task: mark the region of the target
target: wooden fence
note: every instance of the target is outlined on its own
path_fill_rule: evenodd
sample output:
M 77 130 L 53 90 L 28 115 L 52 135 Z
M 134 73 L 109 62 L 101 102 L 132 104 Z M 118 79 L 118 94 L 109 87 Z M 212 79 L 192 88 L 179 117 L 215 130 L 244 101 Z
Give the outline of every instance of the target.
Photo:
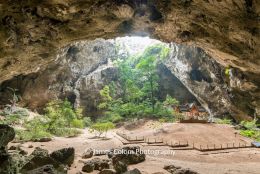
M 210 151 L 225 150 L 230 149 L 249 148 L 254 146 L 250 143 L 240 142 L 236 143 L 216 144 L 200 144 L 190 143 L 187 141 L 166 141 L 162 138 L 154 138 L 142 136 L 143 137 L 133 136 L 129 136 L 124 133 L 117 132 L 117 136 L 118 135 L 128 141 L 129 142 L 124 144 L 130 144 L 147 143 L 147 145 L 156 146 L 166 146 L 174 148 L 189 147 L 187 148 L 191 150 L 206 151 Z

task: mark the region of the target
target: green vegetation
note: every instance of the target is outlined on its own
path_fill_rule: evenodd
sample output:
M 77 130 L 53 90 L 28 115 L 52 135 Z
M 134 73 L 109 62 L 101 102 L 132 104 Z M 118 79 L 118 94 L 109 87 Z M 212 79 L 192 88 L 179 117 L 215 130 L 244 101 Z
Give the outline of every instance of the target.
M 113 82 L 109 85 L 105 86 L 100 92 L 101 97 L 101 101 L 97 108 L 103 111 L 103 117 L 97 121 L 100 122 L 111 122 L 115 123 L 124 120 L 130 119 L 147 117 L 152 118 L 165 118 L 165 120 L 173 120 L 173 115 L 174 113 L 172 107 L 178 104 L 177 100 L 172 98 L 168 95 L 165 101 L 159 101 L 157 93 L 158 93 L 158 79 L 157 66 L 168 56 L 169 52 L 169 48 L 161 44 L 157 44 L 146 49 L 143 54 L 126 59 L 122 60 L 119 59 L 116 63 L 118 67 L 119 71 L 119 82 Z M 120 94 L 115 94 L 116 86 L 120 86 Z
M 254 121 L 242 121 L 240 124 L 244 130 L 240 130 L 240 134 L 246 137 L 247 137 L 257 140 L 255 141 L 260 141 L 260 129 L 256 127 L 260 126 L 256 124 L 256 120 L 252 120 Z
M 51 135 L 47 130 L 46 120 L 42 117 L 35 117 L 34 119 L 26 121 L 25 122 L 23 125 L 24 129 L 15 129 L 16 131 L 16 139 L 19 140 L 28 141 L 32 140 L 34 141 L 38 140 L 42 138 L 50 138 L 51 136 Z
M 17 107 L 17 103 L 19 100 L 19 96 L 16 94 L 18 90 L 11 88 L 8 87 L 12 94 L 12 98 L 10 101 L 11 104 L 6 106 L 3 110 L 3 111 L 0 112 L 0 116 L 3 116 L 2 120 L 0 117 L 0 124 L 9 124 L 7 125 L 21 124 L 24 122 L 25 118 L 29 116 L 29 112 L 27 109 L 19 107 Z
M 62 136 L 69 137 L 78 135 L 81 131 L 76 128 L 80 129 L 85 127 L 86 123 L 89 124 L 89 120 L 82 120 L 82 110 L 80 109 L 74 110 L 70 103 L 67 100 L 63 101 L 59 100 L 55 100 L 48 103 L 45 109 L 45 115 L 36 117 L 31 120 L 26 121 L 23 125 L 24 129 L 17 129 L 16 132 L 17 132 L 16 139 L 21 140 L 29 141 L 30 140 L 39 140 L 42 138 L 47 138 L 53 136 L 53 135 L 58 136 Z
M 216 121 L 215 122 L 218 124 L 227 124 L 231 125 L 232 124 L 232 120 L 227 118 L 220 119 L 218 118 L 214 120 Z
M 94 132 L 97 133 L 98 138 L 99 136 L 100 138 L 102 134 L 105 134 L 106 137 L 107 130 L 108 131 L 115 128 L 115 125 L 111 122 L 106 122 L 104 123 L 97 123 L 93 124 L 90 128 L 90 132 Z
M 226 67 L 225 72 L 226 77 L 230 77 L 230 68 L 228 67 Z

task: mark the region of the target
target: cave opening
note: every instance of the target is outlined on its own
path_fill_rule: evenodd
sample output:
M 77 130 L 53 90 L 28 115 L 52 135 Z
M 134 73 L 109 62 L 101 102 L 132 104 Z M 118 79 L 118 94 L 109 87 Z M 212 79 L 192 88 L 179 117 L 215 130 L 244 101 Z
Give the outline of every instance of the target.
M 127 62 L 131 71 L 140 71 L 135 67 L 141 62 L 140 57 L 155 57 L 156 61 L 154 69 L 142 69 L 146 74 L 150 74 L 150 71 L 155 71 L 154 76 L 155 89 L 146 93 L 152 92 L 155 97 L 153 105 L 157 102 L 163 102 L 169 96 L 177 100 L 180 105 L 195 103 L 200 107 L 201 104 L 196 95 L 189 88 L 183 79 L 187 78 L 191 80 L 208 81 L 210 78 L 208 72 L 201 74 L 194 76 L 192 66 L 190 71 L 187 69 L 189 65 L 185 65 L 182 61 L 176 58 L 175 62 L 171 62 L 172 57 L 183 57 L 176 55 L 176 48 L 182 48 L 182 46 L 177 44 L 164 43 L 158 40 L 152 39 L 148 37 L 132 36 L 126 36 L 113 39 L 99 39 L 88 41 L 83 41 L 72 43 L 61 49 L 57 56 L 56 61 L 51 64 L 45 69 L 38 73 L 34 73 L 27 75 L 21 75 L 3 83 L 1 86 L 1 96 L 1 104 L 6 104 L 12 95 L 6 87 L 10 87 L 18 90 L 21 97 L 21 103 L 25 106 L 37 110 L 43 114 L 43 109 L 48 102 L 58 98 L 63 100 L 66 99 L 72 103 L 75 108 L 81 107 L 86 115 L 95 118 L 102 114 L 98 106 L 101 101 L 100 91 L 106 86 L 110 86 L 114 84 L 115 89 L 118 93 L 117 99 L 122 95 L 122 86 L 130 84 L 120 84 L 122 79 L 119 69 L 119 62 Z M 140 81 L 135 85 L 140 89 L 132 89 L 131 93 L 136 93 L 140 92 L 144 93 L 145 87 L 142 83 L 148 82 L 139 78 L 150 78 L 142 72 L 136 76 L 143 76 L 135 79 L 131 82 Z M 185 55 L 186 59 L 192 59 L 192 52 L 190 47 L 185 47 L 180 55 Z M 179 72 L 186 68 L 191 75 L 186 75 L 186 72 Z M 153 66 L 150 59 L 145 66 Z M 179 68 L 177 69 L 168 66 L 169 64 Z M 165 54 L 163 59 L 159 60 L 162 54 Z M 127 79 L 133 78 L 134 72 Z M 147 93 L 142 95 L 150 96 Z M 208 73 L 207 78 L 204 76 Z M 124 83 L 130 83 L 129 81 Z
M 165 43 L 148 37 L 132 36 L 125 36 L 107 40 L 101 39 L 97 39 L 93 41 L 85 41 L 67 46 L 63 51 L 70 70 L 75 79 L 70 85 L 73 89 L 74 97 L 73 103 L 75 107 L 83 107 L 85 113 L 95 118 L 102 114 L 100 111 L 99 106 L 102 101 L 102 97 L 100 93 L 105 86 L 110 87 L 110 93 L 113 87 L 116 94 L 109 94 L 111 95 L 116 95 L 113 98 L 126 100 L 129 96 L 133 97 L 139 93 L 145 93 L 145 86 L 142 84 L 148 82 L 140 79 L 150 78 L 143 72 L 136 72 L 141 70 L 137 68 L 138 65 L 148 57 L 155 57 L 154 63 L 156 64 L 154 69 L 144 68 L 140 71 L 146 71 L 145 73 L 149 75 L 152 71 L 156 71 L 153 78 L 157 78 L 151 83 L 155 83 L 156 89 L 148 91 L 155 97 L 153 105 L 158 101 L 157 104 L 164 101 L 169 96 L 177 100 L 181 105 L 195 103 L 199 106 L 201 105 L 195 96 L 182 82 L 165 64 L 174 51 L 171 47 L 171 44 Z M 136 98 L 134 100 L 147 100 L 151 94 L 144 94 L 145 96 L 139 96 L 140 99 Z M 71 92 L 63 91 L 63 97 L 67 98 L 71 96 Z M 153 66 L 152 59 L 148 61 L 146 66 Z M 124 82 L 122 82 L 122 74 L 127 76 Z M 132 88 L 123 89 L 124 86 L 128 86 L 132 84 Z M 165 54 L 163 59 L 159 60 L 161 55 L 159 54 Z M 122 72 L 122 68 L 126 68 L 128 72 Z M 133 90 L 127 93 L 124 92 L 128 90 Z M 135 77 L 136 73 L 139 78 Z
M 260 144 L 260 63 L 259 59 L 260 31 L 259 25 L 260 1 L 254 0 L 110 0 L 39 0 L 7 0 L 0 3 L 0 173 L 55 173 L 66 174 L 97 173 L 101 174 L 108 173 L 120 174 L 139 173 L 157 174 L 162 173 L 247 173 L 258 174 L 260 169 L 260 152 L 257 148 Z

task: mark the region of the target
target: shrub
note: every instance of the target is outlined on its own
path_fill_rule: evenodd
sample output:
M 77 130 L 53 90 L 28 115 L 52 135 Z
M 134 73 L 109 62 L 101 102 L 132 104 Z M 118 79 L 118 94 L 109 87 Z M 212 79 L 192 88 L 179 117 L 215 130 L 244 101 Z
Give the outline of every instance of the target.
M 22 124 L 29 115 L 29 111 L 27 109 L 19 107 L 12 108 L 11 106 L 7 105 L 1 113 L 0 111 L 0 115 L 4 116 L 0 122 L 0 123 L 5 124 L 11 125 Z
M 165 101 L 163 103 L 164 106 L 171 107 L 177 105 L 179 105 L 179 101 L 178 101 L 174 98 L 173 98 L 169 95 L 167 95 Z
M 216 120 L 215 118 L 215 122 L 218 124 L 232 124 L 232 120 L 227 118 L 219 119 L 218 117 Z
M 247 137 L 253 137 L 255 135 L 255 131 L 251 130 L 244 130 L 240 131 L 240 134 Z
M 243 136 L 248 137 L 254 139 L 258 141 L 260 141 L 260 131 L 257 127 L 258 125 L 256 124 L 256 120 L 252 120 L 254 121 L 242 121 L 240 124 L 246 129 L 244 130 L 240 130 L 240 134 Z
M 19 115 L 9 115 L 7 116 L 6 116 L 1 120 L 0 121 L 1 124 L 5 124 L 10 125 L 20 124 L 21 120 L 21 119 Z
M 256 120 L 252 120 L 254 121 L 242 121 L 240 124 L 247 129 L 251 130 L 252 129 L 257 129 L 257 127 Z
M 16 140 L 31 141 L 37 141 L 43 138 L 49 138 L 53 136 L 49 133 L 43 130 L 39 130 L 38 132 L 32 132 L 27 130 L 23 130 L 17 129 L 15 130 L 16 134 L 16 138 L 15 138 Z
M 27 122 L 25 122 L 24 126 L 26 130 L 22 130 L 18 131 L 18 135 L 16 136 L 20 139 L 27 140 L 34 140 L 39 139 L 45 137 L 49 137 L 53 135 L 60 136 L 75 136 L 80 133 L 81 133 L 81 131 L 74 128 L 84 128 L 84 124 L 85 122 L 81 119 L 82 117 L 82 110 L 80 109 L 74 110 L 71 105 L 67 100 L 63 101 L 59 100 L 55 100 L 47 104 L 47 106 L 45 109 L 46 112 L 44 116 L 40 117 L 36 117 L 33 119 Z
M 117 123 L 123 120 L 123 119 L 118 113 L 110 112 L 109 111 L 105 113 L 105 116 L 99 119 L 98 118 L 98 122 L 108 122 Z
M 84 122 L 83 120 L 75 119 L 73 121 L 72 119 L 71 126 L 74 128 L 78 128 L 83 129 L 85 127 Z
M 57 128 L 54 133 L 56 136 L 65 137 L 74 137 L 80 134 L 81 132 L 81 131 L 75 128 Z
M 62 130 L 62 128 L 72 128 L 74 127 L 79 128 L 83 128 L 84 126 L 83 121 L 79 120 L 82 118 L 82 110 L 74 110 L 72 107 L 72 106 L 67 100 L 63 101 L 59 100 L 55 100 L 47 104 L 47 106 L 45 109 L 46 112 L 45 117 L 47 118 L 48 122 L 48 126 L 47 130 L 51 133 L 58 136 L 64 134 L 59 132 L 66 132 L 67 129 Z M 58 129 L 60 130 L 55 130 Z
M 90 117 L 84 117 L 83 120 L 84 126 L 87 127 L 91 126 L 92 125 L 92 121 Z
M 98 133 L 98 137 L 102 137 L 101 136 L 104 132 L 106 136 L 107 131 L 108 131 L 115 128 L 115 125 L 111 122 L 107 122 L 105 123 L 96 123 L 91 126 L 90 129 L 91 132 L 95 132 Z
M 25 122 L 24 126 L 26 130 L 19 130 L 15 133 L 17 133 L 17 138 L 21 140 L 29 141 L 30 140 L 34 140 L 32 141 L 38 140 L 42 138 L 50 137 L 52 136 L 47 130 L 47 124 L 46 126 L 47 121 L 42 117 L 35 117 L 34 119 L 29 121 Z

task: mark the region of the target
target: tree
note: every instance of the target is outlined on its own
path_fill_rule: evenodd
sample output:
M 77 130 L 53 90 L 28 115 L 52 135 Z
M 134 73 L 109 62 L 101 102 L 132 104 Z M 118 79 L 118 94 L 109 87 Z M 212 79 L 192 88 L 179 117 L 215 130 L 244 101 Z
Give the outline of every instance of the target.
M 108 109 L 110 105 L 111 100 L 112 102 L 112 97 L 110 95 L 110 87 L 106 85 L 100 92 L 101 100 L 101 102 L 98 106 L 99 109 Z
M 164 106 L 170 107 L 179 105 L 179 101 L 178 101 L 174 98 L 173 98 L 169 95 L 167 95 L 166 98 L 167 99 L 163 102 Z
M 58 128 L 68 127 L 69 129 L 72 125 L 70 124 L 76 119 L 81 119 L 82 115 L 81 111 L 79 110 L 74 110 L 71 104 L 68 100 L 63 101 L 59 100 L 55 100 L 48 103 L 45 109 L 45 115 L 48 120 L 49 120 L 48 127 L 48 131 L 53 132 Z
M 151 102 L 153 111 L 155 110 L 156 98 L 155 93 L 158 89 L 158 82 L 157 66 L 160 59 L 161 52 L 160 48 L 156 47 L 149 47 L 145 52 L 139 59 L 139 61 L 136 67 L 140 72 L 140 74 L 142 78 L 140 79 L 144 79 L 144 82 L 143 91 L 148 94 L 148 98 Z
M 90 128 L 90 132 L 96 132 L 98 133 L 98 137 L 102 137 L 101 136 L 104 132 L 106 137 L 106 133 L 110 130 L 115 128 L 115 125 L 111 122 L 107 122 L 105 123 L 99 123 L 93 124 Z
M 158 96 L 156 94 L 158 90 L 158 78 L 157 67 L 160 62 L 168 56 L 169 52 L 169 48 L 162 45 L 155 45 L 147 48 L 142 54 L 135 56 L 130 57 L 127 59 L 118 60 L 117 64 L 119 72 L 119 83 L 121 88 L 122 94 L 119 96 L 114 95 L 115 82 L 112 82 L 110 86 L 105 86 L 100 92 L 101 98 L 101 102 L 98 107 L 98 108 L 103 110 L 104 115 L 103 120 L 109 121 L 114 120 L 119 120 L 123 117 L 132 118 L 143 116 L 167 115 L 169 116 L 170 111 L 166 111 L 163 107 L 163 103 L 158 100 Z

